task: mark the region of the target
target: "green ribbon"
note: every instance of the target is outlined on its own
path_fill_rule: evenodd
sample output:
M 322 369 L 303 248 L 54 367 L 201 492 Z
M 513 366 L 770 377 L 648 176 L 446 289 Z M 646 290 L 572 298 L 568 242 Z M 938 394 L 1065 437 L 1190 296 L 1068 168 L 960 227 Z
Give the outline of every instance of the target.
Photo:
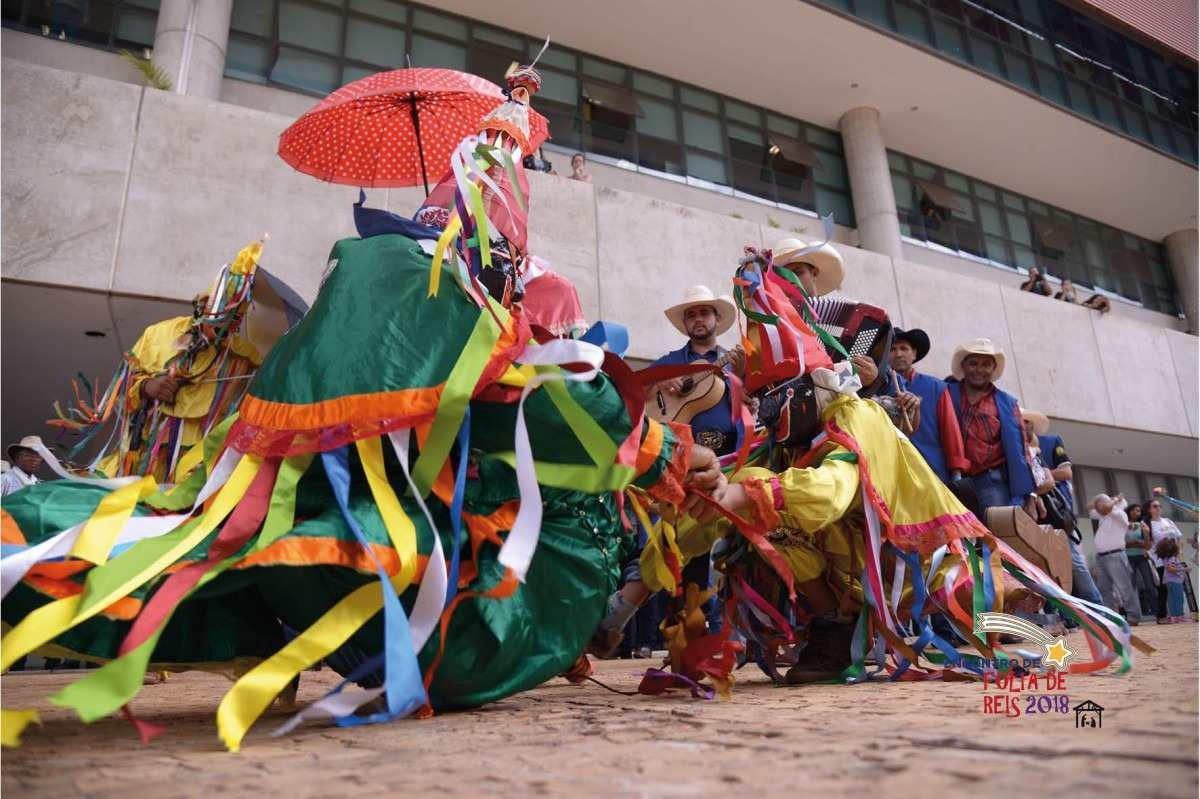
M 297 485 L 313 459 L 312 452 L 286 458 L 281 463 L 262 530 L 244 553 L 238 553 L 214 565 L 164 618 L 162 624 L 139 646 L 64 688 L 50 698 L 54 704 L 75 710 L 83 721 L 89 723 L 112 714 L 132 700 L 140 690 L 154 649 L 176 608 L 223 572 L 250 555 L 264 549 L 289 532 L 293 528 Z M 176 531 L 167 535 L 177 538 Z
M 446 461 L 459 429 L 471 396 L 500 336 L 500 328 L 487 310 L 480 312 L 474 328 L 444 385 L 431 431 L 414 465 L 412 477 L 422 497 L 427 496 L 441 468 Z M 497 305 L 494 310 L 507 322 L 508 315 Z

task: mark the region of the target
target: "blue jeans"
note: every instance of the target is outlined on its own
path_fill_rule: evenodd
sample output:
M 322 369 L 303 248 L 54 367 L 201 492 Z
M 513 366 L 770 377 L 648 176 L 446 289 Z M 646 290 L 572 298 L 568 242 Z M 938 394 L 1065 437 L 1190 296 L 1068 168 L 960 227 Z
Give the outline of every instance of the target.
M 1104 604 L 1102 596 L 1089 569 L 1085 558 L 1079 546 L 1068 537 L 1069 545 L 1072 561 L 1072 577 L 1073 585 L 1072 594 L 1080 599 L 1100 605 Z
M 986 522 L 986 511 L 992 507 L 999 507 L 1012 506 L 1012 496 L 1009 485 L 1006 469 L 1002 467 L 997 467 L 970 478 L 974 487 L 977 497 L 979 506 L 980 520 Z
M 1173 617 L 1180 617 L 1184 615 L 1184 588 L 1182 582 L 1166 582 L 1167 594 L 1168 616 Z

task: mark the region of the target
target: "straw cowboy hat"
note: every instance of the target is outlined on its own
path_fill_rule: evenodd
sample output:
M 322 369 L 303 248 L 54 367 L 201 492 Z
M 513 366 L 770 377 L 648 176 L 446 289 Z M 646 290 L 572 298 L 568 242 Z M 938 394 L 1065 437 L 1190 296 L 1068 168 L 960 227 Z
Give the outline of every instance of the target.
M 1021 407 L 1019 409 L 1022 419 L 1031 423 L 1034 434 L 1040 436 L 1044 435 L 1049 431 L 1050 425 L 1049 418 L 1044 414 L 1038 411 Z
M 685 335 L 689 335 L 684 320 L 684 315 L 689 308 L 696 306 L 709 306 L 715 308 L 718 318 L 715 334 L 720 335 L 730 328 L 736 320 L 736 308 L 731 298 L 724 296 L 717 297 L 707 286 L 697 285 L 691 287 L 686 291 L 684 301 L 668 308 L 664 312 L 675 328 Z
M 931 347 L 931 343 L 928 335 L 922 329 L 916 328 L 906 330 L 896 329 L 894 335 L 894 342 L 905 341 L 915 350 L 915 356 L 913 363 L 921 361 L 929 352 Z
M 42 445 L 42 440 L 37 436 L 25 436 L 18 442 L 10 444 L 6 449 L 6 453 L 10 461 L 15 462 L 20 451 L 25 450 L 36 452 L 36 447 Z
M 815 282 L 816 296 L 822 296 L 840 288 L 844 278 L 844 262 L 842 256 L 827 242 L 811 252 L 803 252 L 817 243 L 794 238 L 788 238 L 777 242 L 773 250 L 773 263 L 777 266 L 784 266 L 797 263 L 807 263 L 816 269 Z
M 972 354 L 993 356 L 996 362 L 996 367 L 993 377 L 993 381 L 998 380 L 1002 375 L 1004 371 L 1006 360 L 1005 354 L 995 346 L 991 340 L 986 338 L 975 338 L 967 341 L 957 347 L 952 358 L 951 371 L 955 379 L 962 380 L 964 375 L 962 364 L 965 357 Z

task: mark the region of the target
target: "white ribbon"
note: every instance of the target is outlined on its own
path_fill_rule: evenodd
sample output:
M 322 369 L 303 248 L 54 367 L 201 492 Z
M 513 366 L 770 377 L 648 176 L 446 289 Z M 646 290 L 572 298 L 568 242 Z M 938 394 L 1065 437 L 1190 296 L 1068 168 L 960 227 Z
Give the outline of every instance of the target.
M 128 544 L 148 538 L 159 536 L 169 532 L 185 521 L 210 497 L 225 484 L 241 459 L 242 455 L 230 448 L 225 450 L 198 495 L 193 505 L 187 512 L 169 515 L 137 517 L 130 518 L 114 542 L 114 546 Z M 85 521 L 42 542 L 0 560 L 0 598 L 7 595 L 37 563 L 68 556 L 86 525 Z M 102 481 L 82 481 L 97 483 Z
M 444 608 L 448 586 L 447 566 L 438 529 L 410 474 L 408 462 L 411 429 L 402 429 L 388 434 L 408 484 L 410 492 L 420 507 L 429 525 L 433 537 L 432 549 L 418 590 L 418 594 L 409 617 L 410 631 L 415 652 L 418 654 L 437 626 Z
M 383 694 L 386 688 L 344 690 L 335 694 L 328 695 L 306 707 L 292 716 L 270 734 L 274 737 L 285 735 L 306 721 L 350 715 L 361 706 Z
M 524 403 L 529 394 L 542 383 L 553 380 L 587 382 L 595 378 L 604 359 L 604 352 L 600 347 L 578 340 L 555 339 L 542 345 L 529 344 L 518 359 L 521 364 L 539 366 L 559 366 L 572 363 L 586 364 L 590 369 L 583 372 L 572 372 L 561 369 L 536 373 L 523 388 L 518 408 L 514 444 L 520 501 L 517 517 L 498 555 L 499 563 L 513 571 L 520 581 L 524 580 L 538 542 L 543 510 L 524 413 Z
M 116 489 L 138 481 L 142 477 L 135 475 L 117 478 L 87 478 L 73 474 L 64 468 L 57 458 L 44 444 L 39 437 L 31 437 L 25 440 L 30 443 L 20 445 L 36 451 L 54 473 L 62 479 L 74 482 L 81 482 L 111 489 Z

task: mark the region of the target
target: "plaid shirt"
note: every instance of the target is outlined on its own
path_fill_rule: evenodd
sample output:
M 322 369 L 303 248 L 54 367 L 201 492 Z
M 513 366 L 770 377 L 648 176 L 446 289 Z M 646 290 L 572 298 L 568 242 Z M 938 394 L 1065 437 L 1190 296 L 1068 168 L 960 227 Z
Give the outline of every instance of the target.
M 974 476 L 1004 464 L 1006 460 L 1002 446 L 999 414 L 995 398 L 995 390 L 993 386 L 978 402 L 971 403 L 964 390 L 961 396 L 961 428 L 963 437 L 965 457 L 969 462 L 967 474 Z

